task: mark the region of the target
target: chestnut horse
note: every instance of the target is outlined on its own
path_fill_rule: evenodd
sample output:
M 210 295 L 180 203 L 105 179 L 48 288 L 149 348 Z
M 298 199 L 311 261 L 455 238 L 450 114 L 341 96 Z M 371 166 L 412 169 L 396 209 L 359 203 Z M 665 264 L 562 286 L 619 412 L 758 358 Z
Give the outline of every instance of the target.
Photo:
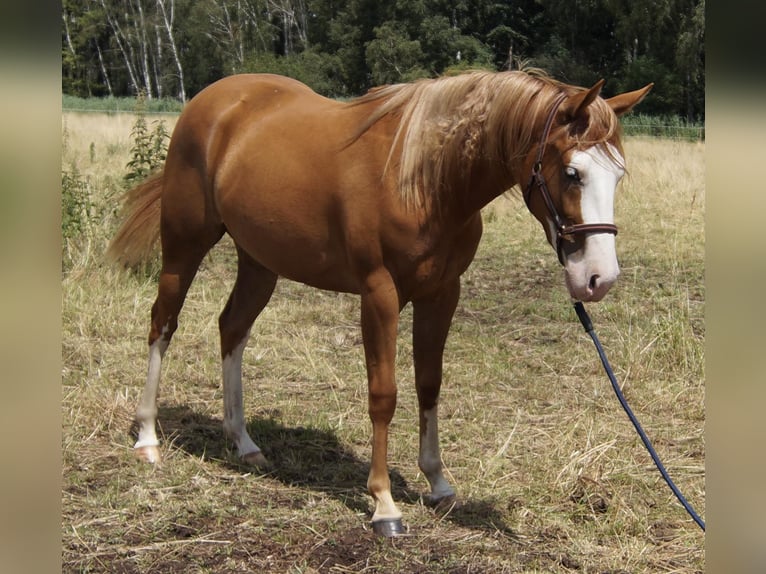
M 568 290 L 575 300 L 600 301 L 618 277 L 613 221 L 613 195 L 624 170 L 618 118 L 643 99 L 651 86 L 604 100 L 599 95 L 603 81 L 588 89 L 567 85 L 538 74 L 514 71 L 501 73 L 477 72 L 378 88 L 359 98 L 345 103 L 323 98 L 298 81 L 273 75 L 238 75 L 225 78 L 203 90 L 185 106 L 171 138 L 164 169 L 127 194 L 125 221 L 110 246 L 110 256 L 128 266 L 147 258 L 159 235 L 163 258 L 156 301 L 152 307 L 147 380 L 137 411 L 139 430 L 135 451 L 146 461 L 159 462 L 156 402 L 162 359 L 177 325 L 185 295 L 205 254 L 228 232 L 236 245 L 238 260 L 236 283 L 219 319 L 224 391 L 224 428 L 243 460 L 261 468 L 269 463 L 247 432 L 242 399 L 241 362 L 252 324 L 268 302 L 280 276 L 322 289 L 359 294 L 372 426 L 372 455 L 367 487 L 374 500 L 373 530 L 388 537 L 401 532 L 401 513 L 392 498 L 387 463 L 388 428 L 396 406 L 395 359 L 399 313 L 409 301 L 413 304 L 413 349 L 420 424 L 419 467 L 430 482 L 433 503 L 456 496 L 443 474 L 438 439 L 437 404 L 442 378 L 442 355 L 460 291 L 460 278 L 474 257 L 482 233 L 481 208 L 513 186 L 529 184 L 524 198 L 562 260 Z

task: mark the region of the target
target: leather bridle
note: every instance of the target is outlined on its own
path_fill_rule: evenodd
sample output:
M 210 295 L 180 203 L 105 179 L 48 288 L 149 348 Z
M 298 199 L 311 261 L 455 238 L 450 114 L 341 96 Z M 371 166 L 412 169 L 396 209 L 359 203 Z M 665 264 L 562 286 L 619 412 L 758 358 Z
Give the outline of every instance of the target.
M 523 194 L 526 205 L 530 209 L 530 198 L 534 187 L 538 188 L 551 218 L 556 228 L 556 252 L 561 264 L 565 265 L 565 259 L 562 247 L 562 240 L 571 241 L 574 235 L 585 235 L 591 233 L 609 233 L 617 235 L 618 229 L 616 225 L 607 223 L 592 223 L 566 224 L 556 208 L 542 172 L 542 163 L 547 142 L 554 118 L 558 109 L 567 96 L 562 93 L 554 103 L 546 121 L 535 162 L 533 166 L 531 178 Z

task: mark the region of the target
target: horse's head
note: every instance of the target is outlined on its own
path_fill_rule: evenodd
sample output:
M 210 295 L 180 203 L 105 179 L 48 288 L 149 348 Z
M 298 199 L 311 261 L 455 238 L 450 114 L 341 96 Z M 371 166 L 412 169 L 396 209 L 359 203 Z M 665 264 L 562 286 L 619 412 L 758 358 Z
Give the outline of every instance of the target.
M 524 169 L 529 182 L 524 190 L 524 197 L 531 212 L 541 223 L 565 270 L 566 285 L 572 298 L 583 301 L 598 301 L 604 297 L 619 275 L 615 246 L 616 229 L 613 211 L 615 189 L 625 171 L 617 117 L 629 111 L 645 97 L 652 85 L 605 100 L 598 96 L 604 81 L 600 81 L 591 88 L 560 97 L 551 106 L 539 144 L 533 147 L 526 159 Z

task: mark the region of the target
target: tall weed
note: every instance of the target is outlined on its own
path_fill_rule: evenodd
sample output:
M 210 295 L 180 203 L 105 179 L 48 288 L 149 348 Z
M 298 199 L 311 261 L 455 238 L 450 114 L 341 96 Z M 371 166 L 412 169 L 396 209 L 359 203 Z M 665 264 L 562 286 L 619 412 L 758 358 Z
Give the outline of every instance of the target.
M 170 136 L 166 121 L 174 122 L 172 117 L 147 122 L 146 102 L 141 98 L 133 101 L 135 118 L 107 116 L 109 125 L 117 127 L 112 133 L 101 120 L 92 121 L 93 114 L 64 114 L 62 129 L 62 194 L 61 198 L 62 268 L 65 273 L 85 268 L 100 261 L 119 223 L 120 196 L 164 163 Z M 97 160 L 97 150 L 104 150 Z
M 74 164 L 69 170 L 62 170 L 62 209 L 61 214 L 62 238 L 67 239 L 76 238 L 85 232 L 89 222 L 89 215 L 93 205 L 90 189 L 90 181 L 80 173 Z
M 137 117 L 131 132 L 132 146 L 130 151 L 131 157 L 126 166 L 127 172 L 124 178 L 129 185 L 137 184 L 152 172 L 162 166 L 165 160 L 167 152 L 167 147 L 170 136 L 163 120 L 156 120 L 152 122 L 152 130 L 148 125 L 145 114 L 145 104 L 143 98 L 139 97 L 137 101 Z

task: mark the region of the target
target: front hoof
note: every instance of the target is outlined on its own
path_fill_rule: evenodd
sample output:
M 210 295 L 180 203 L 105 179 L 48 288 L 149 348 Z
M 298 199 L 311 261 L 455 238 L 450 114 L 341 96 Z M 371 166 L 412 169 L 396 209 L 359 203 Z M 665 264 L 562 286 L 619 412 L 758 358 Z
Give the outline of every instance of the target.
M 401 519 L 385 519 L 374 521 L 372 523 L 372 528 L 374 533 L 379 536 L 390 538 L 401 536 L 405 534 L 406 532 Z
M 460 507 L 460 503 L 455 494 L 449 495 L 437 498 L 429 498 L 428 505 L 438 514 L 445 515 Z
M 272 465 L 260 451 L 256 451 L 241 456 L 241 460 L 246 464 L 255 468 L 261 471 L 267 471 L 271 469 Z
M 161 462 L 161 458 L 159 450 L 156 445 L 146 445 L 148 446 L 135 447 L 134 452 L 137 458 L 143 461 L 159 466 Z

